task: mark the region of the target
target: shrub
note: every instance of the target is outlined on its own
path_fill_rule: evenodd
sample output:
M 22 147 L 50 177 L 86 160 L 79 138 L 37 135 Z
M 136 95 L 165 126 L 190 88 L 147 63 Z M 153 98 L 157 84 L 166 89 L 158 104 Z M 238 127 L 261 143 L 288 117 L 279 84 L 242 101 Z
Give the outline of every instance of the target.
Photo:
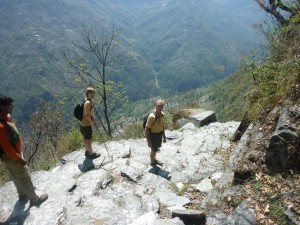
M 135 122 L 137 123 L 132 123 L 125 126 L 124 131 L 122 134 L 122 138 L 128 139 L 133 138 L 144 138 L 144 129 L 142 125 L 142 122 Z
M 73 151 L 78 149 L 84 146 L 84 142 L 83 137 L 80 132 L 79 129 L 73 128 L 69 133 L 68 131 L 65 141 L 64 146 L 67 146 L 67 149 L 64 151 Z

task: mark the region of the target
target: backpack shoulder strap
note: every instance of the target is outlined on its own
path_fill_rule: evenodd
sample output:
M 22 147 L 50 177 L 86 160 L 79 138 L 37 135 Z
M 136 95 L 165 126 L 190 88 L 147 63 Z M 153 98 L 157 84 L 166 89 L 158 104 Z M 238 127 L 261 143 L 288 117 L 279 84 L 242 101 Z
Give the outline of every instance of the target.
M 155 123 L 157 119 L 156 112 L 157 111 L 153 111 L 153 112 L 149 114 L 154 114 L 155 119 L 154 122 Z

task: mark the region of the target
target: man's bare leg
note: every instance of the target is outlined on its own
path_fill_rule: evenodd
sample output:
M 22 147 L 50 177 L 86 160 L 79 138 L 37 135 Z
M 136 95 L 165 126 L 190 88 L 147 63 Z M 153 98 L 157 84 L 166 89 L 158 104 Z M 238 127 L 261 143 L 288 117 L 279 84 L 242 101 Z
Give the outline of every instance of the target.
M 93 153 L 92 146 L 92 140 L 85 140 L 85 144 L 86 150 L 90 155 Z
M 158 152 L 156 152 L 152 150 L 151 151 L 150 156 L 150 160 L 151 164 L 155 164 L 156 154 Z

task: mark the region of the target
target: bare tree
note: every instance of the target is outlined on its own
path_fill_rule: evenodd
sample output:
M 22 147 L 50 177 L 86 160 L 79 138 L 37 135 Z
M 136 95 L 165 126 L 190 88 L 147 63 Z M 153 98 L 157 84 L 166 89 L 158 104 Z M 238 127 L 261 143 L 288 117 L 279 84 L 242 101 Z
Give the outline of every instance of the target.
M 99 105 L 96 105 L 95 109 L 97 118 L 106 134 L 110 136 L 112 135 L 112 131 L 110 118 L 113 112 L 127 101 L 127 97 L 122 89 L 124 85 L 120 82 L 115 82 L 111 79 L 111 75 L 117 71 L 120 59 L 124 55 L 125 51 L 121 46 L 118 39 L 119 37 L 120 31 L 114 27 L 112 29 L 108 34 L 103 31 L 99 32 L 93 27 L 84 26 L 82 29 L 82 33 L 83 43 L 79 44 L 73 42 L 75 48 L 72 53 L 62 51 L 62 55 L 68 64 L 68 67 L 72 73 L 76 75 L 86 86 L 91 84 L 96 87 L 96 90 L 100 97 Z M 100 111 L 97 111 L 98 107 Z
M 255 0 L 259 5 L 262 8 L 268 13 L 272 15 L 278 22 L 280 25 L 284 25 L 299 12 L 299 8 L 300 2 L 299 0 L 294 0 L 286 1 L 282 2 L 281 0 Z
M 51 157 L 55 159 L 59 141 L 62 138 L 63 128 L 62 116 L 60 112 L 52 108 L 51 105 L 46 103 L 47 102 L 42 101 L 36 111 L 32 115 L 28 126 L 24 125 L 21 128 L 22 133 L 23 145 L 24 152 L 28 161 L 33 169 L 35 170 L 38 164 L 36 161 L 42 161 Z

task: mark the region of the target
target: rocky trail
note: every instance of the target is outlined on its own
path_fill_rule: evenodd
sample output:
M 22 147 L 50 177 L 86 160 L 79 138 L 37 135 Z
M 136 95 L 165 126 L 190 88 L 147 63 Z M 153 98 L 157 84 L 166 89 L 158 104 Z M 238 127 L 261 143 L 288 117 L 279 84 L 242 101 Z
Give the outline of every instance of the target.
M 16 190 L 12 182 L 8 182 L 0 188 L 0 224 L 15 225 L 83 225 L 151 225 L 232 224 L 255 224 L 256 212 L 250 198 L 245 198 L 249 192 L 237 181 L 247 179 L 247 171 L 239 173 L 237 169 L 242 157 L 259 158 L 259 154 L 249 150 L 248 142 L 249 136 L 253 137 L 254 132 L 256 142 L 263 142 L 263 135 L 259 128 L 250 126 L 239 142 L 234 144 L 230 140 L 241 123 L 237 122 L 229 122 L 225 123 L 213 122 L 199 128 L 192 123 L 186 123 L 181 129 L 174 131 L 166 131 L 167 141 L 161 148 L 157 158 L 164 163 L 163 166 L 149 166 L 149 150 L 145 139 L 135 139 L 115 141 L 111 141 L 104 144 L 93 143 L 94 151 L 101 153 L 101 157 L 92 161 L 85 158 L 83 149 L 65 155 L 55 167 L 48 171 L 32 172 L 32 178 L 38 194 L 45 192 L 49 193 L 49 199 L 39 207 L 29 207 L 29 203 L 18 202 Z M 228 205 L 233 206 L 228 210 Z

